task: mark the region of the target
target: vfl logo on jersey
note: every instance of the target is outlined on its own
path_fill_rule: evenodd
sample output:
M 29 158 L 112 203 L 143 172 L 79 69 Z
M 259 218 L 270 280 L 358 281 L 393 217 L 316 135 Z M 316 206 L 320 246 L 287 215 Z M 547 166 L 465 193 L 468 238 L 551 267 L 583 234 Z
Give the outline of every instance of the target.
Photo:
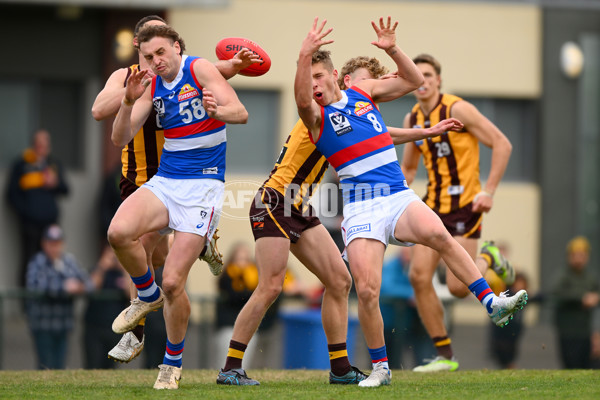
M 159 117 L 164 117 L 165 113 L 165 107 L 163 99 L 160 97 L 155 97 L 153 100 L 153 105 L 155 110 Z
M 185 84 L 181 89 L 178 95 L 178 101 L 180 102 L 198 96 L 199 94 L 198 90 L 190 85 L 191 84 Z
M 368 112 L 373 110 L 373 107 L 371 103 L 359 101 L 360 102 L 355 103 L 355 114 L 360 117 L 361 116 Z
M 352 131 L 353 129 L 347 117 L 343 114 L 339 112 L 333 112 L 335 113 L 329 114 L 329 118 L 333 128 L 336 134 L 340 136 Z

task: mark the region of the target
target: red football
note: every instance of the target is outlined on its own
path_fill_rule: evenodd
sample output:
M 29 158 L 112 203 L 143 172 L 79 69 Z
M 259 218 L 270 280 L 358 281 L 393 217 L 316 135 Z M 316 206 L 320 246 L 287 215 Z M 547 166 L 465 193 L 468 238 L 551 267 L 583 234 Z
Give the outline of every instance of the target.
M 236 37 L 232 37 L 230 38 L 225 38 L 217 43 L 215 51 L 219 60 L 228 60 L 232 58 L 243 48 L 247 48 L 259 56 L 262 61 L 251 65 L 243 70 L 239 71 L 239 74 L 253 77 L 262 75 L 269 71 L 271 64 L 270 56 L 257 44 L 249 39 Z

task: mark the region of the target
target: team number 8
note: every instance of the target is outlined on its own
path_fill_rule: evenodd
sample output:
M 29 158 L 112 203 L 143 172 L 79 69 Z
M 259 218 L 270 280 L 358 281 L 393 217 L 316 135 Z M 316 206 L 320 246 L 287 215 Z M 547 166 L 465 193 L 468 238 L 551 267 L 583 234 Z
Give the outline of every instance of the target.
M 382 132 L 383 129 L 382 126 L 377 119 L 377 118 L 373 113 L 369 113 L 367 114 L 367 118 L 373 125 L 374 129 L 378 132 Z

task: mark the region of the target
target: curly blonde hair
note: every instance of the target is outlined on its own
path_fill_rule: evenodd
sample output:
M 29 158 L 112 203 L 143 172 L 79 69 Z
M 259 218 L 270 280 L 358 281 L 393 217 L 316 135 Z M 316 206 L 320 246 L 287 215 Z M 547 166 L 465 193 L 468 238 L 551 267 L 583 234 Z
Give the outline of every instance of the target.
M 346 62 L 342 68 L 338 78 L 338 82 L 340 89 L 345 90 L 347 88 L 344 82 L 344 77 L 353 73 L 357 70 L 362 68 L 366 69 L 372 76 L 374 80 L 388 73 L 388 69 L 380 63 L 378 59 L 370 57 L 363 56 L 359 56 L 351 59 Z

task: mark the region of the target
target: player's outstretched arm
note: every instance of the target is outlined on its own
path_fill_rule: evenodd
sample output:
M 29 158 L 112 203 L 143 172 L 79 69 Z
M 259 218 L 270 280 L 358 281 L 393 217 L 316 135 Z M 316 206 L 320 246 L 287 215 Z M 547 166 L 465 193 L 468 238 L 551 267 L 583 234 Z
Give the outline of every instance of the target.
M 115 115 L 119 109 L 121 101 L 125 93 L 125 88 L 123 84 L 127 75 L 127 68 L 122 68 L 113 72 L 107 81 L 105 86 L 97 96 L 92 107 L 92 115 L 95 120 L 99 121 Z
M 449 131 L 461 131 L 464 127 L 460 121 L 454 118 L 448 118 L 429 128 L 400 128 L 388 126 L 388 130 L 393 141 L 394 145 L 404 144 L 405 143 L 432 137 L 437 136 Z
M 374 101 L 379 102 L 384 102 L 391 101 L 404 95 L 414 90 L 424 83 L 424 77 L 416 65 L 412 61 L 400 48 L 396 43 L 396 37 L 395 30 L 398 24 L 397 20 L 392 26 L 390 15 L 385 23 L 383 17 L 381 17 L 378 24 L 371 20 L 371 24 L 377 35 L 378 40 L 371 43 L 380 49 L 384 50 L 392 59 L 398 68 L 396 78 L 380 80 L 370 81 L 365 82 L 367 89 Z M 371 88 L 367 87 L 372 84 Z
M 141 71 L 133 71 L 129 78 L 128 78 L 124 96 L 122 98 L 120 107 L 114 122 L 111 137 L 112 143 L 119 147 L 125 146 L 135 135 L 139 131 L 150 114 L 152 107 L 151 91 L 146 89 L 151 82 L 147 77 L 147 70 Z
M 512 150 L 512 145 L 506 136 L 472 104 L 466 101 L 461 101 L 454 104 L 451 110 L 452 115 L 462 121 L 465 125 L 467 131 L 471 133 L 482 143 L 492 149 L 491 164 L 490 171 L 485 184 L 484 190 L 477 195 L 473 201 L 473 212 L 489 212 L 493 205 L 493 196 L 503 176 L 509 161 Z
M 248 113 L 244 106 L 240 101 L 236 93 L 214 65 L 205 59 L 196 59 L 193 65 L 194 73 L 203 89 L 203 106 L 205 110 L 210 117 L 226 123 L 235 124 L 246 124 L 248 117 Z
M 408 185 L 411 185 L 414 180 L 417 173 L 421 153 L 418 148 L 414 142 L 409 142 L 404 145 L 401 167 L 402 172 L 403 172 Z M 411 129 L 410 122 L 410 113 L 407 113 L 404 119 L 403 124 L 403 129 Z
M 318 17 L 316 17 L 313 22 L 312 28 L 302 43 L 299 56 L 294 84 L 295 99 L 297 106 L 299 115 L 310 132 L 318 131 L 320 124 L 320 107 L 313 101 L 312 80 L 312 57 L 313 53 L 319 50 L 321 46 L 328 44 L 333 43 L 333 40 L 323 40 L 334 28 L 324 29 L 327 20 L 324 20 L 319 26 Z

